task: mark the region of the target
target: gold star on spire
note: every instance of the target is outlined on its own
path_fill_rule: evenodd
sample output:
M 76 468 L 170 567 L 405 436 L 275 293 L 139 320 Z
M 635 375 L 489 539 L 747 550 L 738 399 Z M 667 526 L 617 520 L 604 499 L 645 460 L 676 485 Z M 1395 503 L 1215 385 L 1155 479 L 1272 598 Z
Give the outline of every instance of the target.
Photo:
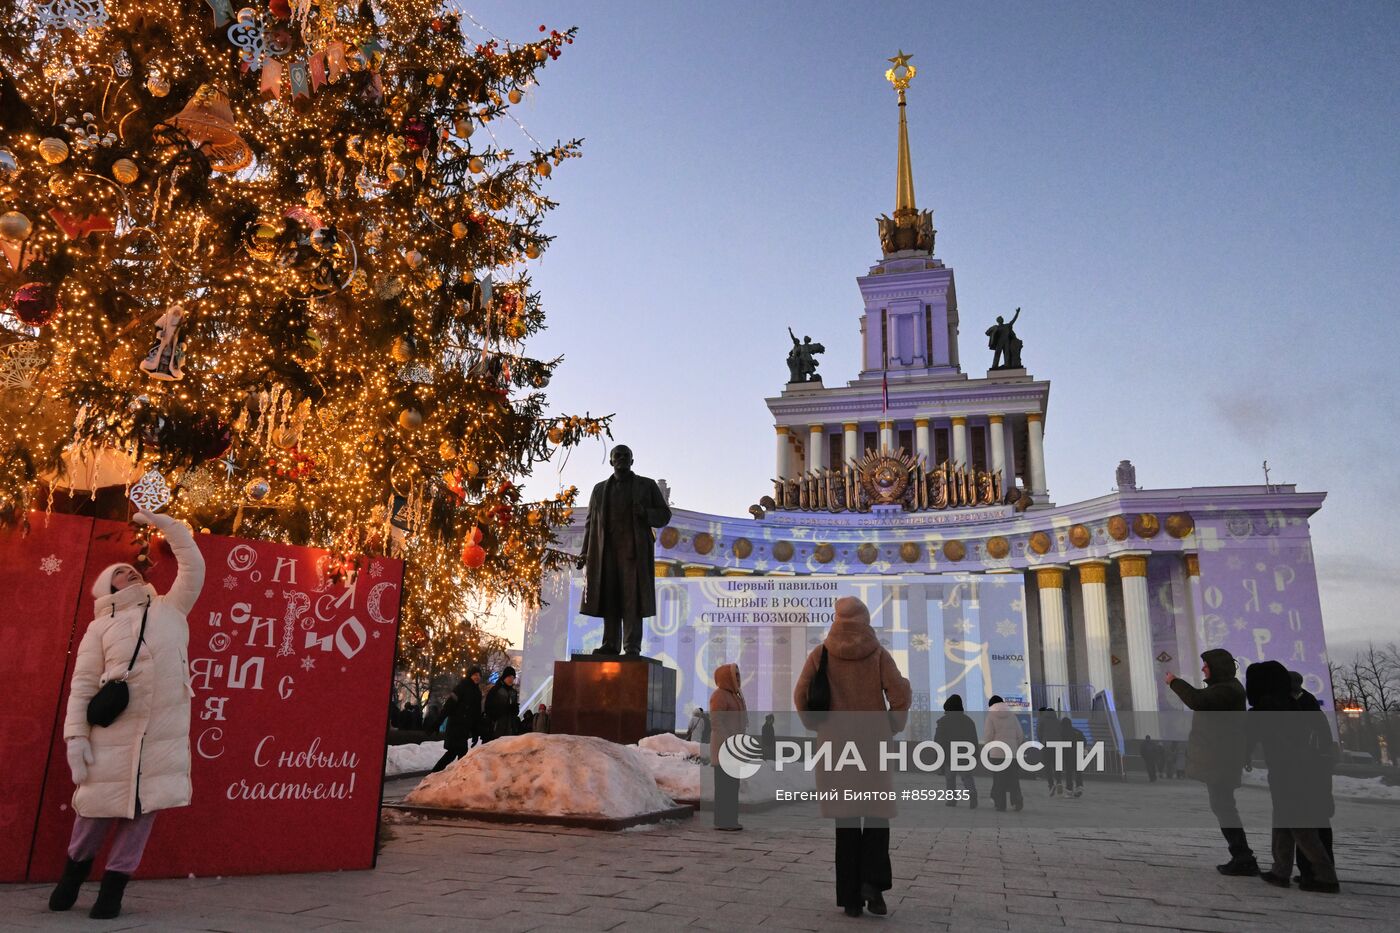
M 894 58 L 887 59 L 893 66 L 886 71 L 886 77 L 892 84 L 899 94 L 902 103 L 905 91 L 916 74 L 916 69 L 909 61 L 913 55 L 903 53 L 901 49 Z

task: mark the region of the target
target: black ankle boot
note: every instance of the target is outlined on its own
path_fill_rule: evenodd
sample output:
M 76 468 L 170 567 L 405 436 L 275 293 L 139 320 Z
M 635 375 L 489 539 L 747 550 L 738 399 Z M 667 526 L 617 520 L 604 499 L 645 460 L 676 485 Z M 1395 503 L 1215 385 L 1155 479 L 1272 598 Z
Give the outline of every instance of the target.
M 82 884 L 87 878 L 94 860 L 76 861 L 69 858 L 60 879 L 52 893 L 49 900 L 49 910 L 54 911 L 65 911 L 70 909 L 76 901 Z
M 124 891 L 131 876 L 122 872 L 105 871 L 100 886 L 98 897 L 89 914 L 90 919 L 113 919 L 120 915 Z
M 869 912 L 875 915 L 882 916 L 887 913 L 887 906 L 882 896 L 882 892 L 867 884 L 862 886 L 862 897 Z

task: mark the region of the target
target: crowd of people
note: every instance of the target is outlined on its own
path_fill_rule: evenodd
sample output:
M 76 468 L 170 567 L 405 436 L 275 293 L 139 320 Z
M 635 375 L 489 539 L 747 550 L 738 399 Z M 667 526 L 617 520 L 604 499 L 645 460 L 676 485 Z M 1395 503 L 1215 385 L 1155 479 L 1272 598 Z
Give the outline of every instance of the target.
M 527 709 L 522 715 L 515 669 L 508 666 L 501 671 L 494 684 L 485 686 L 480 666 L 471 666 L 441 705 L 431 703 L 424 712 L 412 701 L 400 708 L 396 699 L 390 703 L 389 723 L 393 728 L 442 736 L 445 752 L 431 771 L 439 772 L 477 745 L 505 736 L 550 732 L 551 718 L 547 704 L 540 703 L 536 709 Z
M 1324 893 L 1339 892 L 1333 852 L 1331 775 L 1337 749 L 1317 698 L 1303 689 L 1302 677 L 1272 660 L 1249 665 L 1242 685 L 1233 656 L 1221 648 L 1202 654 L 1204 686 L 1198 688 L 1168 673 L 1167 684 L 1194 714 L 1187 741 L 1167 744 L 1146 735 L 1139 746 L 1147 778 L 1184 777 L 1202 782 L 1231 856 L 1217 870 L 1227 876 L 1258 876 L 1271 885 Z M 873 631 L 866 606 L 849 596 L 836 602 L 835 620 L 823 642 L 812 650 L 798 679 L 793 700 L 805 726 L 822 742 L 868 745 L 891 739 L 904 729 L 911 700 L 910 685 Z M 878 796 L 852 803 L 839 795 L 821 798 L 821 813 L 835 822 L 835 874 L 837 903 L 850 916 L 887 913 L 883 893 L 892 887 L 888 826 L 895 807 Z M 709 742 L 713 772 L 715 829 L 739 831 L 738 780 L 725 773 L 718 756 L 725 739 L 748 730 L 739 667 L 731 663 L 717 668 L 710 712 L 696 708 L 684 736 Z M 949 695 L 935 729 L 934 742 L 946 750 L 954 743 L 982 744 L 990 760 L 999 764 L 1029 742 L 1019 715 L 999 696 L 990 696 L 981 737 L 959 694 Z M 1036 714 L 1035 740 L 1071 743 L 1058 761 L 1045 753 L 1043 772 L 1050 797 L 1077 799 L 1083 794 L 1083 778 L 1076 768 L 1079 751 L 1090 743 L 1072 719 L 1043 706 Z M 1249 843 L 1233 796 L 1257 749 L 1263 752 L 1272 804 L 1271 866 L 1261 871 Z M 997 811 L 1021 811 L 1025 804 L 1018 767 L 1014 764 L 992 773 L 990 793 Z M 974 774 L 943 765 L 949 806 L 956 806 L 961 795 L 973 809 L 979 804 Z M 818 765 L 815 777 L 819 792 L 842 787 L 833 771 Z M 893 776 L 884 770 L 874 777 L 861 773 L 862 789 L 889 789 Z M 884 722 L 857 717 L 859 726 L 827 712 L 885 712 Z M 774 741 L 771 714 L 762 732 L 766 758 Z

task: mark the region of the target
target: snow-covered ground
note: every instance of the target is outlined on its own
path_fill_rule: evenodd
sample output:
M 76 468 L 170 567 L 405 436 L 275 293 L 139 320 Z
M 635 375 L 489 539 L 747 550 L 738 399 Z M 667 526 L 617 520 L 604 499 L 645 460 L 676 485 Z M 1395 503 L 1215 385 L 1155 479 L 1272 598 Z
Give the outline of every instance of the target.
M 624 746 L 593 737 L 534 733 L 502 738 L 477 747 L 439 773 L 426 776 L 404 801 L 413 805 L 551 816 L 591 816 L 618 819 L 674 808 L 674 800 L 660 789 L 646 761 L 646 753 L 634 746 Z
M 1333 794 L 1334 798 L 1373 800 L 1400 801 L 1400 786 L 1388 786 L 1382 783 L 1382 777 L 1366 778 L 1334 775 L 1332 780 Z M 1267 787 L 1267 769 L 1257 769 L 1244 773 L 1243 777 L 1245 785 Z
M 421 743 L 389 746 L 387 750 L 385 776 L 390 777 L 405 773 L 427 771 L 433 768 L 444 752 L 444 744 L 441 740 Z

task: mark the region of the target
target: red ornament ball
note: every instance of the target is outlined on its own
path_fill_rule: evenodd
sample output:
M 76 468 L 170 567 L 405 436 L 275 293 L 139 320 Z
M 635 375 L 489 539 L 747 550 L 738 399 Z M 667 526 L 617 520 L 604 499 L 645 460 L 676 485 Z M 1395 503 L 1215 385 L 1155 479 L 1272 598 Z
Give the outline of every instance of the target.
M 478 545 L 468 544 L 464 549 L 462 555 L 462 560 L 465 566 L 475 569 L 480 567 L 484 564 L 486 557 L 486 551 Z
M 27 325 L 35 327 L 45 326 L 52 322 L 61 309 L 59 303 L 56 289 L 51 284 L 40 282 L 31 282 L 22 286 L 13 294 L 12 305 L 16 316 Z

